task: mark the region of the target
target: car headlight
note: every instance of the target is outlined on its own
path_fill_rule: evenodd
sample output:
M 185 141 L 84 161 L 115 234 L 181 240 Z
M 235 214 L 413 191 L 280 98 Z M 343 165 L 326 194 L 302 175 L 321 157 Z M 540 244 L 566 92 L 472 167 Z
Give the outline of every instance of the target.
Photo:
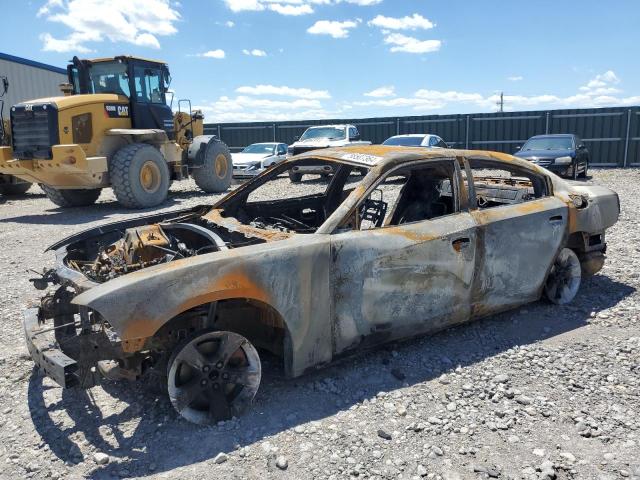
M 561 165 L 565 164 L 569 164 L 573 161 L 572 157 L 568 156 L 562 156 L 564 157 L 559 157 L 555 159 L 555 164 Z
M 261 164 L 262 165 L 260 161 L 256 161 L 249 164 L 249 165 L 246 170 L 251 171 L 257 170 L 261 168 Z

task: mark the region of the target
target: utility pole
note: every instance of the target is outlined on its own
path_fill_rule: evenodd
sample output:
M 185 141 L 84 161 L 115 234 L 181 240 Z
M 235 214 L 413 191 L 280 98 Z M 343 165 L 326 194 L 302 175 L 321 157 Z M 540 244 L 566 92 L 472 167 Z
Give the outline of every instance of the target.
M 504 112 L 504 92 L 501 92 L 499 101 L 496 103 L 499 108 L 499 110 L 497 110 L 501 113 Z

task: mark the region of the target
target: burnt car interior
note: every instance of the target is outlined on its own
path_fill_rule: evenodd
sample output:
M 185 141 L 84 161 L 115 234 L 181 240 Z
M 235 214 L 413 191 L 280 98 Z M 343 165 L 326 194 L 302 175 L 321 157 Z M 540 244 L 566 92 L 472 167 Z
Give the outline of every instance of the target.
M 550 195 L 550 189 L 544 177 L 535 173 L 520 167 L 483 159 L 469 158 L 468 163 L 472 174 L 478 209 L 482 209 L 521 203 Z M 469 188 L 465 170 L 461 170 L 466 183 Z
M 291 164 L 284 164 L 275 168 L 259 185 L 252 184 L 221 206 L 223 217 L 234 217 L 242 223 L 256 228 L 298 233 L 314 233 L 347 197 L 362 178 L 356 173 L 362 173 L 363 167 L 355 167 L 351 165 L 313 159 L 308 159 Z M 308 165 L 318 168 L 328 166 L 332 167 L 333 174 L 328 181 L 317 175 L 307 176 L 305 181 L 299 184 L 290 183 L 288 173 L 289 169 Z
M 447 161 L 435 162 L 431 161 L 428 163 L 403 167 L 392 171 L 378 184 L 367 198 L 361 202 L 357 209 L 357 213 L 352 216 L 342 225 L 341 230 L 350 229 L 364 230 L 378 227 L 399 225 L 437 218 L 454 213 L 459 209 L 458 198 L 451 186 L 455 184 L 455 167 L 453 161 Z

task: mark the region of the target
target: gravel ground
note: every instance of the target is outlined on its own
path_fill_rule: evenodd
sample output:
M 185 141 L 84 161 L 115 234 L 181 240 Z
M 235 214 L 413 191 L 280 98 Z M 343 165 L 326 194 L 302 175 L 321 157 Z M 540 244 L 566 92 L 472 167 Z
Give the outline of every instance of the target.
M 103 192 L 97 207 L 63 210 L 54 207 L 36 186 L 22 198 L 0 201 L 0 265 L 0 316 L 3 328 L 0 334 L 0 461 L 1 478 L 109 478 L 126 477 L 177 478 L 423 478 L 601 479 L 640 478 L 640 242 L 640 198 L 637 194 L 640 170 L 595 170 L 591 181 L 609 186 L 620 194 L 622 209 L 620 221 L 608 233 L 608 259 L 602 273 L 584 282 L 574 303 L 561 307 L 541 302 L 425 338 L 391 346 L 338 364 L 296 380 L 283 379 L 267 358 L 262 385 L 252 410 L 242 417 L 210 428 L 191 425 L 176 416 L 166 396 L 158 396 L 148 384 L 112 383 L 86 391 L 63 391 L 33 369 L 21 333 L 21 311 L 39 298 L 29 283 L 27 269 L 40 270 L 54 260 L 43 248 L 59 238 L 104 222 L 141 215 L 118 207 L 110 192 Z M 175 183 L 165 211 L 210 202 L 217 197 L 199 194 L 190 182 Z

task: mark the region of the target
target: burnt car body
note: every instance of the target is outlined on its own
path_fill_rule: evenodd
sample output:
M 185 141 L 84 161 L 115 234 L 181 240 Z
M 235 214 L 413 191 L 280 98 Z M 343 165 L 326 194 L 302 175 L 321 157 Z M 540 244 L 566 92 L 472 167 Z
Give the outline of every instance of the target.
M 50 247 L 56 253 L 56 267 L 33 281 L 39 289 L 54 285 L 39 307 L 26 311 L 24 323 L 27 343 L 34 361 L 62 386 L 90 387 L 104 378 L 137 378 L 150 370 L 166 376 L 170 398 L 177 411 L 191 422 L 208 423 L 240 413 L 255 395 L 261 376 L 258 348 L 280 356 L 286 374 L 293 378 L 339 357 L 387 342 L 425 334 L 537 300 L 544 294 L 554 303 L 567 303 L 575 296 L 582 277 L 600 270 L 606 249 L 605 229 L 617 222 L 619 207 L 617 194 L 603 186 L 570 185 L 545 169 L 508 155 L 488 152 L 376 146 L 359 146 L 313 151 L 285 161 L 238 188 L 216 204 L 104 225 L 72 236 Z M 335 172 L 328 182 L 319 178 L 293 185 L 288 179 L 290 169 L 307 165 L 329 164 Z M 286 199 L 280 186 L 300 189 L 300 193 Z M 364 178 L 353 172 L 368 171 Z

